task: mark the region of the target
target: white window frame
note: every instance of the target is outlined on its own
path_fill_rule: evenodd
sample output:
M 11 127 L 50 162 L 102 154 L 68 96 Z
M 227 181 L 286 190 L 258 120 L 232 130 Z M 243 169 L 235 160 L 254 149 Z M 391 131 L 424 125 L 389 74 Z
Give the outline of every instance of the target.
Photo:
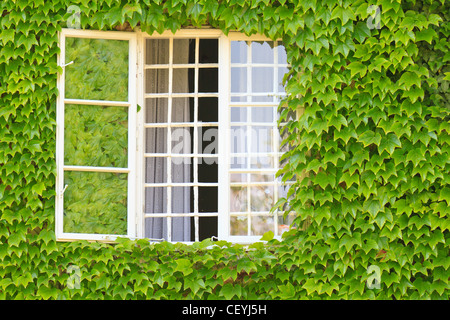
M 113 241 L 119 236 L 123 236 L 132 238 L 135 237 L 136 229 L 135 201 L 131 201 L 136 191 L 136 129 L 136 117 L 137 111 L 136 92 L 136 59 L 137 37 L 135 33 L 127 32 L 104 31 L 69 29 L 62 29 L 59 33 L 59 39 L 60 53 L 58 56 L 58 65 L 62 67 L 62 73 L 58 75 L 57 87 L 60 93 L 57 100 L 56 135 L 56 163 L 57 169 L 55 207 L 56 211 L 55 220 L 55 227 L 56 239 L 61 241 L 72 240 L 84 240 Z M 128 164 L 127 168 L 107 168 L 75 166 L 68 166 L 64 165 L 64 112 L 66 103 L 82 105 L 118 106 L 128 107 Z M 63 231 L 63 212 L 64 210 L 63 197 L 66 186 L 64 186 L 64 172 L 67 170 L 89 172 L 102 172 L 125 173 L 128 175 L 127 195 L 127 234 L 123 235 L 96 234 L 76 233 L 68 233 Z M 65 61 L 65 41 L 66 37 L 71 37 L 93 39 L 120 40 L 127 40 L 129 45 L 128 101 L 124 102 L 96 100 L 66 99 L 64 95 L 65 91 L 65 66 L 72 61 Z
M 261 35 L 246 36 L 238 32 L 231 32 L 227 35 L 217 29 L 183 29 L 174 34 L 170 31 L 149 35 L 138 30 L 131 32 L 83 30 L 73 29 L 63 29 L 59 34 L 59 42 L 61 51 L 58 57 L 58 65 L 62 66 L 63 70 L 58 79 L 58 87 L 60 94 L 57 101 L 57 135 L 56 158 L 57 168 L 56 191 L 56 239 L 62 241 L 81 240 L 88 240 L 112 242 L 119 236 L 125 236 L 132 239 L 144 238 L 145 202 L 144 131 L 144 118 L 142 110 L 145 104 L 145 92 L 144 88 L 145 62 L 144 52 L 145 40 L 149 38 L 211 38 L 218 38 L 218 72 L 219 76 L 218 109 L 218 167 L 218 239 L 237 243 L 248 244 L 260 240 L 262 236 L 230 236 L 230 229 L 230 145 L 231 114 L 230 101 L 231 94 L 230 85 L 231 60 L 230 51 L 231 41 L 273 41 Z M 120 104 L 129 106 L 128 177 L 128 222 L 127 235 L 110 235 L 63 233 L 63 217 L 64 169 L 68 167 L 64 165 L 64 103 L 72 102 L 64 98 L 64 79 L 65 51 L 65 36 L 117 40 L 129 40 L 129 102 Z M 88 100 L 89 104 L 100 105 L 105 105 L 105 101 L 96 101 Z M 137 111 L 137 105 L 141 106 L 141 112 Z M 279 240 L 282 236 L 276 236 Z

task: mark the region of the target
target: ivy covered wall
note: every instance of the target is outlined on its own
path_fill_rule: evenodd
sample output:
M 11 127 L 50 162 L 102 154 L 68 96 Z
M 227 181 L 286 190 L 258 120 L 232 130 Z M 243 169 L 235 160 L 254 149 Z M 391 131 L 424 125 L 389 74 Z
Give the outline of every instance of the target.
M 450 271 L 449 243 L 450 183 L 449 19 L 450 5 L 448 1 L 225 0 L 221 1 L 197 0 L 73 0 L 8 0 L 0 2 L 0 299 L 148 299 L 152 298 L 191 299 L 448 299 Z M 55 60 L 58 52 L 57 31 L 64 27 L 110 30 L 123 30 L 125 25 L 151 33 L 207 25 L 225 32 L 237 30 L 248 34 L 261 33 L 284 41 L 292 67 L 287 84 L 288 98 L 283 103 L 286 118 L 290 110 L 304 109 L 298 120 L 290 120 L 285 128 L 292 150 L 285 155 L 284 179 L 297 178 L 288 207 L 297 213 L 295 227 L 282 242 L 257 243 L 247 248 L 229 243 L 204 241 L 190 246 L 170 243 L 150 244 L 145 240 L 134 241 L 122 239 L 116 244 L 77 242 L 56 242 L 54 231 L 55 175 L 56 81 L 59 68 Z

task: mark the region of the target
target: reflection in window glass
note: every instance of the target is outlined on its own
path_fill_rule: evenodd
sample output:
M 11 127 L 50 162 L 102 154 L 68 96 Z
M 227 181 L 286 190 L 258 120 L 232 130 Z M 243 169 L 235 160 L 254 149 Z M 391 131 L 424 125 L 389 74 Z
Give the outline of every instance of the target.
M 253 42 L 251 43 L 252 49 L 252 63 L 254 63 L 273 64 L 274 62 L 274 43 L 270 41 L 271 42 L 262 41 L 264 42 Z
M 64 195 L 64 232 L 73 233 L 106 234 L 126 235 L 127 231 L 127 174 L 106 173 L 94 172 L 74 172 L 68 171 L 64 173 L 64 184 L 68 186 Z
M 90 166 L 101 167 L 119 167 L 123 168 L 127 167 L 128 141 L 128 108 L 124 107 L 73 105 L 65 105 L 64 160 L 66 165 Z
M 74 60 L 74 63 L 65 67 L 65 98 L 74 99 L 106 100 L 111 101 L 128 101 L 128 69 L 129 46 L 128 41 L 120 40 L 91 39 L 66 37 L 65 62 L 68 63 Z

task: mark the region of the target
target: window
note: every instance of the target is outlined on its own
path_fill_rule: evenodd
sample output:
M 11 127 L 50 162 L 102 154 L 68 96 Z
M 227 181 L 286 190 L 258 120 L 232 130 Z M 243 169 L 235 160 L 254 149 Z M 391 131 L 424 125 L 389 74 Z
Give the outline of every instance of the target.
M 57 162 L 56 233 L 59 240 L 87 239 L 92 240 L 113 240 L 118 236 L 173 241 L 191 242 L 213 237 L 238 242 L 250 242 L 259 239 L 263 233 L 270 230 L 279 236 L 290 220 L 284 221 L 282 214 L 269 212 L 277 199 L 285 195 L 287 189 L 275 175 L 279 168 L 280 144 L 277 107 L 284 93 L 282 79 L 287 70 L 286 53 L 282 44 L 259 37 L 246 38 L 239 34 L 225 36 L 217 30 L 184 30 L 174 34 L 150 35 L 139 32 L 111 32 L 64 29 L 60 35 L 61 52 L 58 63 L 64 68 L 58 82 L 60 93 L 57 111 Z

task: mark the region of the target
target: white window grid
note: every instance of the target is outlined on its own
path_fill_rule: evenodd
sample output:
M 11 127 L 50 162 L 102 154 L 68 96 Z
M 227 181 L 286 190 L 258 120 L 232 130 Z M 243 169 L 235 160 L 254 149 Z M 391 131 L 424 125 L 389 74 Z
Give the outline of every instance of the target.
M 205 158 L 218 158 L 218 153 L 210 154 L 199 152 L 199 130 L 206 128 L 219 128 L 219 122 L 200 122 L 198 118 L 199 98 L 219 98 L 219 92 L 199 92 L 199 70 L 203 68 L 214 68 L 219 69 L 219 63 L 201 63 L 199 56 L 200 39 L 219 39 L 219 32 L 183 32 L 175 34 L 167 33 L 152 36 L 142 33 L 141 44 L 141 56 L 140 61 L 145 61 L 147 39 L 164 39 L 169 41 L 169 51 L 168 64 L 143 64 L 140 74 L 145 75 L 146 70 L 155 69 L 168 70 L 168 93 L 145 93 L 145 81 L 142 89 L 144 102 L 148 99 L 166 98 L 168 102 L 168 111 L 167 122 L 157 123 L 150 123 L 142 122 L 142 130 L 153 129 L 166 129 L 166 152 L 160 153 L 148 153 L 143 150 L 141 157 L 146 158 L 160 157 L 166 159 L 166 182 L 158 183 L 149 183 L 143 182 L 143 188 L 166 188 L 167 192 L 166 213 L 146 213 L 144 208 L 145 196 L 142 195 L 142 221 L 140 232 L 143 237 L 146 219 L 157 218 L 167 218 L 167 241 L 172 241 L 172 217 L 194 217 L 194 241 L 199 241 L 199 218 L 204 217 L 217 217 L 219 212 L 199 212 L 199 187 L 219 187 L 219 182 L 200 182 L 198 178 L 198 163 Z M 189 39 L 195 41 L 195 63 L 181 64 L 174 64 L 173 59 L 173 48 L 175 39 Z M 172 192 L 173 187 L 190 187 L 193 192 L 193 212 L 174 213 L 172 209 Z M 171 149 L 172 141 L 172 130 L 176 128 L 187 128 L 192 129 L 193 137 L 193 153 L 173 153 Z M 194 101 L 193 122 L 172 122 L 172 103 L 174 98 L 192 98 Z M 174 69 L 194 69 L 194 93 L 174 93 L 172 84 Z M 193 168 L 193 182 L 172 182 L 171 164 L 174 158 L 188 158 Z M 144 173 L 144 166 L 145 162 L 139 166 Z M 145 146 L 145 137 L 140 145 Z M 142 132 L 139 136 L 144 136 Z

